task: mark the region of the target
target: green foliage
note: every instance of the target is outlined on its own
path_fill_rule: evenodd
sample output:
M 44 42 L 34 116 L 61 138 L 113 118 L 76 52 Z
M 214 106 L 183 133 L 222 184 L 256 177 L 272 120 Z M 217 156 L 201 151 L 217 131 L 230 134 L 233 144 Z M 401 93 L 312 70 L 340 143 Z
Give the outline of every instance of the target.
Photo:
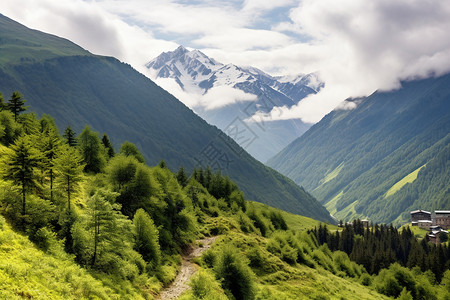
M 102 142 L 104 146 L 107 151 L 108 157 L 111 158 L 115 156 L 115 153 L 114 148 L 109 139 L 109 138 L 105 132 L 102 138 Z
M 38 186 L 38 182 L 36 180 L 35 170 L 39 164 L 42 158 L 42 154 L 31 145 L 31 139 L 26 135 L 25 137 L 21 137 L 9 148 L 12 150 L 5 153 L 5 178 L 12 180 L 15 184 L 20 186 L 22 195 L 22 215 L 26 215 L 26 193 Z
M 119 192 L 123 190 L 127 184 L 128 184 L 132 181 L 134 177 L 139 163 L 138 162 L 135 157 L 130 156 L 118 155 L 110 160 L 105 170 L 109 181 L 115 188 L 115 190 Z
M 236 215 L 236 219 L 239 225 L 241 230 L 245 233 L 249 233 L 257 231 L 256 230 L 255 226 L 253 225 L 253 221 L 243 212 L 242 211 L 238 211 L 238 212 Z
M 98 136 L 98 133 L 94 132 L 87 126 L 86 126 L 77 139 L 77 143 L 83 159 L 85 163 L 84 171 L 89 172 L 98 173 L 103 170 L 103 169 L 106 164 L 105 150 L 101 141 Z
M 3 93 L 0 92 L 0 112 L 2 112 L 2 111 L 7 109 L 8 108 L 6 103 L 4 101 Z
M 397 299 L 400 300 L 413 300 L 413 298 L 411 294 L 411 292 L 407 291 L 406 286 L 402 291 Z
M 15 139 L 21 134 L 22 130 L 21 126 L 14 121 L 13 115 L 11 112 L 7 111 L 0 111 L 0 126 L 1 130 L 0 135 L 0 141 L 3 145 L 8 146 L 13 143 L 14 143 Z
M 49 250 L 50 246 L 55 243 L 56 243 L 56 234 L 50 230 L 46 227 L 41 227 L 41 228 L 37 230 L 35 234 L 33 235 L 31 240 L 41 249 L 45 251 Z
M 124 278 L 133 279 L 138 275 L 139 271 L 137 265 L 142 258 L 139 258 L 132 249 L 132 222 L 120 213 L 120 205 L 114 203 L 116 194 L 106 190 L 98 189 L 88 200 L 86 214 L 78 219 L 74 225 L 73 231 L 74 251 L 78 262 L 84 265 L 89 265 L 94 268 L 106 272 L 114 272 Z
M 407 294 L 409 294 L 414 299 L 437 299 L 437 293 L 433 289 L 432 284 L 427 276 L 418 271 L 414 274 L 408 269 L 403 267 L 396 263 L 394 263 L 387 269 L 381 270 L 378 276 L 376 276 L 373 283 L 376 289 L 381 293 L 395 298 L 400 297 L 408 297 Z M 409 293 L 402 292 L 406 289 Z
M 69 146 L 74 147 L 77 145 L 76 134 L 74 130 L 69 125 L 65 130 L 63 136 L 65 138 L 66 142 Z
M 8 106 L 9 110 L 13 113 L 14 117 L 14 119 L 17 123 L 17 119 L 20 113 L 26 110 L 27 108 L 25 105 L 26 100 L 24 100 L 22 95 L 19 92 L 15 91 L 12 95 L 10 100 L 8 102 Z
M 228 299 L 225 295 L 218 281 L 214 277 L 211 273 L 205 270 L 200 270 L 197 274 L 193 276 L 190 282 L 190 285 L 192 289 L 188 294 L 180 298 L 180 300 L 200 299 L 209 300 L 224 300 Z
M 402 89 L 389 92 L 377 92 L 368 97 L 357 100 L 357 108 L 349 111 L 339 110 L 332 112 L 306 133 L 269 161 L 270 166 L 289 176 L 298 184 L 314 192 L 314 196 L 320 198 L 334 216 L 347 221 L 360 217 L 369 217 L 373 222 L 402 224 L 409 221 L 409 212 L 420 208 L 430 211 L 441 209 L 450 209 L 450 204 L 448 191 L 450 179 L 449 156 L 450 109 L 448 102 L 450 75 L 402 83 Z
M 184 168 L 181 166 L 178 171 L 177 175 L 176 176 L 178 183 L 183 187 L 185 187 L 187 185 L 188 181 L 188 177 L 185 172 Z
M 81 157 L 77 149 L 68 145 L 63 145 L 59 152 L 54 160 L 54 165 L 56 173 L 56 181 L 60 188 L 64 190 L 67 194 L 67 200 L 68 208 L 70 211 L 71 203 L 71 197 L 78 192 L 80 184 L 83 178 L 83 170 L 85 166 Z
M 134 215 L 133 224 L 134 228 L 135 240 L 134 246 L 136 251 L 140 253 L 145 261 L 151 264 L 152 268 L 155 268 L 160 265 L 161 261 L 161 254 L 160 247 L 158 241 L 159 234 L 157 229 L 152 220 L 146 212 L 142 209 L 138 209 Z
M 125 156 L 130 156 L 134 157 L 137 161 L 141 163 L 145 163 L 145 160 L 143 156 L 138 149 L 133 143 L 126 141 L 121 145 L 119 152 L 119 154 L 121 154 Z
M 254 275 L 242 256 L 233 249 L 231 248 L 224 248 L 218 258 L 214 269 L 216 276 L 221 282 L 222 287 L 226 292 L 231 294 L 236 300 L 254 299 L 255 293 Z

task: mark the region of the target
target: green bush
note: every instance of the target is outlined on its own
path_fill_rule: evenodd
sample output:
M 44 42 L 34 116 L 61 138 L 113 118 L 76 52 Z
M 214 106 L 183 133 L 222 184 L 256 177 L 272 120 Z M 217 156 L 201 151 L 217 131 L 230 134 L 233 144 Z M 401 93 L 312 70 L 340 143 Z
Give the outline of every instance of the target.
M 49 249 L 52 244 L 52 243 L 56 243 L 56 234 L 50 230 L 46 227 L 43 227 L 39 229 L 34 234 L 30 236 L 30 240 L 31 240 L 41 249 L 45 251 L 49 250 Z
M 191 295 L 188 294 L 186 297 L 182 297 L 181 299 L 192 299 L 215 300 L 224 300 L 229 299 L 225 296 L 224 292 L 215 278 L 208 271 L 204 270 L 200 270 L 197 274 L 192 277 L 190 284 L 191 288 L 192 288 Z
M 217 279 L 221 280 L 223 289 L 228 293 L 229 293 L 237 300 L 241 300 L 254 299 L 255 293 L 254 275 L 246 262 L 245 258 L 232 248 L 228 247 L 222 250 L 218 258 L 214 269 Z
M 240 211 L 239 211 L 236 216 L 236 218 L 239 224 L 240 228 L 244 233 L 248 233 L 255 232 L 256 230 L 255 226 L 254 226 L 252 221 L 244 212 Z
M 361 275 L 360 280 L 361 284 L 365 286 L 370 286 L 372 282 L 372 277 L 367 273 L 365 273 Z
M 246 213 L 253 222 L 254 226 L 260 230 L 262 236 L 266 237 L 270 228 L 269 224 L 269 220 L 268 220 L 261 215 L 260 213 L 253 209 L 249 210 L 248 209 Z

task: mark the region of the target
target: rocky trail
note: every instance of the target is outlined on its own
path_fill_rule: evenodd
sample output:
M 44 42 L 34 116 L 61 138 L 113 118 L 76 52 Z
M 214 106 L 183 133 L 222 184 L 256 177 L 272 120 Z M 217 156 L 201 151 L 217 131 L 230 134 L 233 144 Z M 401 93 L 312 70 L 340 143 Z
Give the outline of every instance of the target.
M 172 299 L 176 299 L 185 291 L 190 288 L 188 283 L 193 275 L 197 272 L 198 266 L 192 262 L 193 259 L 201 256 L 203 252 L 209 249 L 217 237 L 210 237 L 198 240 L 182 255 L 182 262 L 180 271 L 173 282 L 169 286 L 163 290 L 157 299 L 166 300 Z

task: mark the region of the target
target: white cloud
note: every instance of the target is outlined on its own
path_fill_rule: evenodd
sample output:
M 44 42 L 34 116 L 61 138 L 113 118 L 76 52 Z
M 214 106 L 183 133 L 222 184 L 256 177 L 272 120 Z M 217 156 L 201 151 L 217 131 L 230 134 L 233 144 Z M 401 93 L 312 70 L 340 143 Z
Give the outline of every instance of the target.
M 225 86 L 218 86 L 211 89 L 202 97 L 200 105 L 207 110 L 212 110 L 216 109 L 238 102 L 248 101 L 252 101 L 256 100 L 256 95 L 246 93 L 240 90 L 232 88 L 232 87 L 224 85 Z
M 186 92 L 171 78 L 157 78 L 155 81 L 159 86 L 171 92 L 171 94 L 177 98 L 187 106 L 191 108 L 195 111 L 196 109 L 213 110 L 232 104 L 239 102 L 252 101 L 256 100 L 256 96 L 228 86 L 219 86 L 209 89 L 207 93 L 202 94 L 200 88 L 197 93 L 195 92 Z
M 448 33 L 450 26 L 450 2 L 446 1 L 401 0 L 395 1 L 381 0 L 377 1 L 351 0 L 304 0 L 299 6 L 291 11 L 291 27 L 300 33 L 311 37 L 311 41 L 300 53 L 317 53 L 317 57 L 313 55 L 303 64 L 305 68 L 313 66 L 320 70 L 321 77 L 326 83 L 325 88 L 318 94 L 309 97 L 290 109 L 286 109 L 280 118 L 277 110 L 268 119 L 284 119 L 294 117 L 314 123 L 348 97 L 366 96 L 378 89 L 387 90 L 398 88 L 401 80 L 444 74 L 450 70 L 450 39 Z
M 117 15 L 112 14 L 106 11 L 95 2 L 90 1 L 72 0 L 1 0 L 0 9 L 3 14 L 29 27 L 67 38 L 93 53 L 102 55 L 113 56 L 132 65 L 140 71 L 144 71 L 143 65 L 149 58 L 157 55 L 168 48 L 174 48 L 178 44 L 153 38 L 152 33 L 137 26 L 128 24 Z
M 377 89 L 387 90 L 398 87 L 401 80 L 442 74 L 450 71 L 450 1 L 424 0 L 379 0 L 375 1 L 357 0 L 245 0 L 216 1 L 200 0 L 195 1 L 167 0 L 1 0 L 0 7 L 2 13 L 30 27 L 68 38 L 94 53 L 115 56 L 143 72 L 143 64 L 163 52 L 173 50 L 180 42 L 189 47 L 196 48 L 224 63 L 234 63 L 238 65 L 251 65 L 277 75 L 299 74 L 318 71 L 326 84 L 319 94 L 309 97 L 290 109 L 285 108 L 281 117 L 277 109 L 271 119 L 299 118 L 309 122 L 316 122 L 346 98 L 368 95 Z M 201 95 L 187 96 L 174 89 L 176 85 L 166 84 L 167 88 L 189 106 L 203 102 Z M 231 103 L 230 96 L 241 97 L 225 90 L 222 103 Z M 280 16 L 288 7 L 290 15 Z M 271 23 L 271 27 L 257 27 Z

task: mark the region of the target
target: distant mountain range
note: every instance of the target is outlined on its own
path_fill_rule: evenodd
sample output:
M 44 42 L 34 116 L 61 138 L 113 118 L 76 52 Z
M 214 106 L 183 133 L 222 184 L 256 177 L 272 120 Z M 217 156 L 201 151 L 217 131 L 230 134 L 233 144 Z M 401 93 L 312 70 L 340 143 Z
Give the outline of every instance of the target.
M 254 115 L 258 112 L 266 113 L 283 106 L 290 107 L 296 104 L 306 96 L 317 92 L 323 85 L 315 74 L 301 75 L 292 78 L 284 77 L 274 77 L 254 67 L 240 67 L 233 64 L 223 64 L 207 56 L 199 50 L 190 51 L 182 46 L 171 52 L 165 52 L 149 62 L 146 66 L 149 70 L 150 77 L 157 81 L 161 78 L 169 78 L 174 80 L 182 90 L 191 97 L 197 98 L 198 102 L 189 105 L 193 110 L 209 123 L 217 126 L 230 136 L 240 145 L 256 158 L 263 162 L 277 153 L 283 148 L 306 131 L 312 125 L 304 123 L 300 120 L 274 121 L 261 121 L 260 117 Z M 245 139 L 233 134 L 235 122 L 238 122 L 247 128 L 248 134 Z
M 123 142 L 127 140 L 137 145 L 150 165 L 156 165 L 161 159 L 165 159 L 167 164 L 173 171 L 182 165 L 190 171 L 195 166 L 210 166 L 214 169 L 219 169 L 237 183 L 245 193 L 247 199 L 257 201 L 292 212 L 324 221 L 333 221 L 324 207 L 302 188 L 293 183 L 290 179 L 267 167 L 249 155 L 245 150 L 215 127 L 208 124 L 174 97 L 128 65 L 120 62 L 114 58 L 94 55 L 65 39 L 30 29 L 0 14 L 0 90 L 7 100 L 15 89 L 23 94 L 31 110 L 39 114 L 47 113 L 54 117 L 57 124 L 62 131 L 68 124 L 79 133 L 86 124 L 102 134 L 106 131 L 116 148 Z
M 339 219 L 350 220 L 357 217 L 368 217 L 371 221 L 387 223 L 392 222 L 398 224 L 409 220 L 409 212 L 416 209 L 432 211 L 439 209 L 450 210 L 450 74 L 443 77 L 404 82 L 401 89 L 389 92 L 376 92 L 367 98 L 348 100 L 357 104 L 354 110 L 334 110 L 302 136 L 269 161 L 269 165 L 278 170 L 309 190 Z

